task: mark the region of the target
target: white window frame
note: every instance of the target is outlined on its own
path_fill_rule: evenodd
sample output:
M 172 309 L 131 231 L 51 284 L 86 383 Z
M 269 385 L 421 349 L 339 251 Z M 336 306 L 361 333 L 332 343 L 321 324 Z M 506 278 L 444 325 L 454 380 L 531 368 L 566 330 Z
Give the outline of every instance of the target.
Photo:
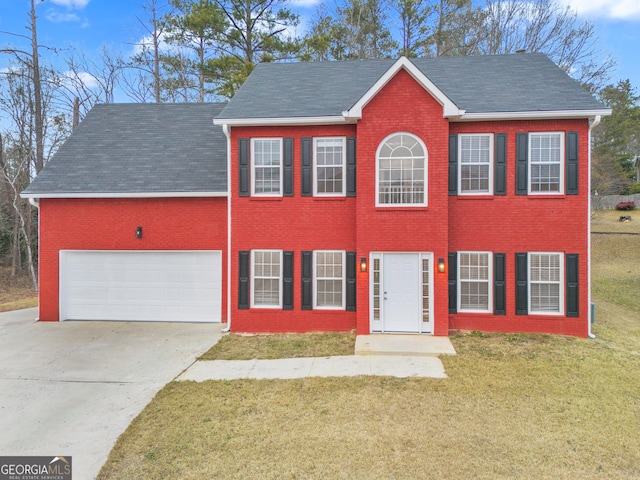
M 283 250 L 273 250 L 265 249 L 263 250 L 251 250 L 251 308 L 271 308 L 275 309 L 282 308 L 283 288 Z M 256 304 L 255 301 L 256 297 L 255 292 L 255 283 L 256 279 L 274 279 L 276 278 L 280 279 L 278 283 L 279 287 L 278 304 Z M 279 260 L 280 272 L 278 277 L 272 276 L 262 276 L 258 277 L 256 276 L 255 259 L 256 253 L 275 253 L 279 254 Z
M 470 195 L 474 196 L 479 195 L 493 195 L 494 155 L 494 138 L 493 134 L 459 134 L 458 139 L 458 195 Z M 462 144 L 464 138 L 469 138 L 472 137 L 489 137 L 489 159 L 488 163 L 484 163 L 471 162 L 463 164 L 462 159 Z M 462 169 L 463 165 L 476 166 L 488 165 L 488 187 L 487 191 L 479 191 L 474 190 L 464 191 L 462 184 Z
M 387 136 L 378 146 L 376 153 L 376 177 L 375 200 L 376 207 L 394 208 L 419 207 L 424 207 L 428 206 L 428 151 L 424 142 L 417 136 L 411 133 L 400 131 Z M 423 173 L 423 202 L 419 203 L 380 203 L 380 153 L 383 147 L 389 140 L 398 135 L 405 135 L 415 139 L 422 149 L 424 154 Z
M 564 311 L 565 307 L 564 302 L 564 289 L 565 267 L 564 254 L 561 252 L 528 252 L 527 265 L 527 290 L 528 312 L 529 314 L 540 315 L 550 315 L 555 316 L 564 315 Z M 533 310 L 532 305 L 532 284 L 558 284 L 558 303 L 559 307 L 558 311 L 541 311 Z M 558 257 L 559 263 L 559 279 L 556 281 L 532 281 L 532 255 L 553 255 Z
M 313 309 L 322 310 L 346 310 L 346 251 L 342 250 L 315 250 L 313 253 Z M 339 280 L 342 282 L 342 304 L 339 306 L 318 306 L 318 295 L 319 291 L 318 284 L 318 280 Z M 318 256 L 319 253 L 340 253 L 342 257 L 342 262 L 341 266 L 342 272 L 342 277 L 318 277 L 318 265 L 319 267 Z
M 265 137 L 267 138 L 251 138 L 251 188 L 252 196 L 269 197 L 283 197 L 283 175 L 284 171 L 283 166 L 283 138 Z M 261 192 L 257 194 L 256 190 L 256 171 L 260 168 L 275 168 L 274 166 L 270 167 L 256 166 L 255 161 L 256 148 L 255 143 L 261 141 L 278 141 L 280 154 L 279 165 L 279 190 L 277 193 L 273 192 L 265 193 Z
M 487 313 L 492 312 L 493 300 L 493 261 L 492 252 L 486 251 L 459 251 L 457 254 L 457 304 L 458 312 Z M 467 281 L 476 283 L 485 282 L 484 280 L 472 280 L 474 279 L 463 280 L 461 274 L 462 265 L 461 262 L 461 257 L 463 254 L 478 255 L 487 255 L 487 263 L 488 269 L 486 282 L 487 284 L 488 300 L 486 309 L 482 309 L 464 308 L 462 305 L 462 284 Z
M 565 188 L 565 136 L 564 132 L 529 132 L 528 143 L 527 171 L 528 181 L 528 191 L 529 195 L 563 195 Z M 559 169 L 559 180 L 558 178 L 559 187 L 558 191 L 551 191 L 545 192 L 533 191 L 532 185 L 532 168 L 534 164 L 532 160 L 532 138 L 538 136 L 543 136 L 545 135 L 550 135 L 559 136 L 560 140 L 560 144 L 559 148 L 560 152 Z M 556 162 L 536 162 L 535 165 L 551 165 L 556 164 Z
M 314 196 L 346 196 L 346 137 L 313 137 L 313 182 Z M 331 168 L 324 166 L 317 166 L 317 146 L 318 142 L 323 140 L 340 140 L 342 145 L 342 163 L 341 167 L 342 171 L 342 192 L 318 192 L 318 183 L 319 179 L 318 170 L 320 168 Z

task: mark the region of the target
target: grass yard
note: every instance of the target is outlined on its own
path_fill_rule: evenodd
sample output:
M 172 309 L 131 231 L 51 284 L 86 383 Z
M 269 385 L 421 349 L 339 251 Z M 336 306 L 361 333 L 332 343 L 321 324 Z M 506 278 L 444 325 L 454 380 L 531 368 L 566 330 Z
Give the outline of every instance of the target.
M 355 346 L 356 334 L 351 333 L 285 334 L 263 335 L 242 335 L 230 334 L 223 336 L 221 340 L 202 356 L 198 360 L 238 360 L 319 357 L 342 355 L 353 355 Z
M 470 334 L 451 338 L 459 355 L 442 357 L 449 379 L 400 379 L 380 377 L 252 381 L 176 382 L 168 384 L 120 437 L 98 479 L 390 479 L 640 479 L 640 235 L 593 235 L 593 295 L 597 303 L 596 340 L 534 335 Z M 236 355 L 237 342 L 261 342 L 260 337 L 231 338 L 215 355 Z M 289 345 L 282 351 L 300 350 Z

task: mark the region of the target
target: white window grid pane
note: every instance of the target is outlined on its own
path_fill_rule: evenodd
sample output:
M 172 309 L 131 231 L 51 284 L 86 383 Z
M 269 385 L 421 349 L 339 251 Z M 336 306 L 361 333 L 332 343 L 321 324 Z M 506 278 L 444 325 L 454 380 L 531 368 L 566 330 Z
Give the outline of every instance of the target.
M 560 299 L 559 284 L 531 284 L 531 310 L 535 312 L 560 312 Z
M 562 136 L 562 133 L 531 133 L 530 138 L 530 191 L 533 193 L 559 193 L 561 189 Z
M 430 293 L 430 285 L 429 281 L 430 275 L 430 260 L 427 258 L 422 258 L 421 266 L 422 268 L 422 322 L 429 322 L 430 316 Z
M 280 306 L 281 267 L 281 252 L 277 251 L 253 251 L 253 306 Z
M 340 138 L 316 138 L 315 143 L 316 181 L 316 192 L 320 194 L 342 194 L 344 191 L 344 185 L 343 181 L 345 161 L 344 139 Z
M 381 314 L 380 291 L 381 288 L 380 283 L 381 278 L 380 271 L 380 258 L 374 258 L 373 261 L 373 320 L 381 320 Z
M 316 307 L 331 308 L 342 308 L 344 304 L 344 283 L 343 272 L 344 252 L 338 251 L 319 251 L 315 253 L 316 289 Z
M 254 189 L 254 194 L 279 194 L 281 182 L 281 166 L 282 162 L 281 143 L 280 139 L 253 139 L 253 146 Z
M 424 149 L 418 140 L 410 135 L 398 134 L 387 139 L 379 151 L 378 166 L 378 203 L 386 205 L 418 205 L 425 204 L 425 153 Z
M 490 186 L 491 158 L 491 136 L 482 134 L 484 135 L 461 135 L 460 140 L 460 193 L 489 193 Z
M 460 252 L 458 256 L 458 266 L 460 286 L 460 310 L 488 311 L 490 306 L 490 254 L 485 252 Z
M 561 276 L 561 254 L 537 254 L 529 253 L 530 308 L 531 312 L 554 312 L 559 313 L 561 310 L 561 292 L 560 288 Z

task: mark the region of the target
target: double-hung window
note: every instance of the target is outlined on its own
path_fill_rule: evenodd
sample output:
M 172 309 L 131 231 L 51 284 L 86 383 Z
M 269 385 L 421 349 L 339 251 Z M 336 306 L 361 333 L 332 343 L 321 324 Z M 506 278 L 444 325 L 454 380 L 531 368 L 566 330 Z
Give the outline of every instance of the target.
M 492 164 L 493 138 L 491 134 L 461 134 L 459 137 L 459 167 L 458 171 L 459 179 L 459 193 L 463 195 L 479 195 L 492 193 Z
M 260 139 L 252 139 L 252 167 L 253 171 L 252 180 L 252 194 L 258 196 L 278 196 L 282 195 L 282 138 L 274 138 Z
M 563 313 L 563 300 L 562 296 L 563 274 L 563 255 L 560 253 L 529 253 L 528 257 L 529 273 L 529 312 L 541 314 L 559 314 Z
M 314 139 L 314 167 L 316 172 L 315 177 L 314 194 L 321 196 L 341 196 L 345 195 L 346 138 L 342 137 L 332 138 L 319 137 Z
M 483 312 L 489 312 L 492 304 L 491 291 L 492 265 L 490 252 L 458 252 L 458 280 L 459 284 L 458 293 L 458 311 Z
M 323 309 L 345 309 L 345 289 L 346 285 L 345 278 L 346 265 L 345 264 L 345 251 L 315 251 L 314 254 L 314 308 Z
M 252 276 L 251 291 L 252 307 L 265 308 L 278 308 L 282 307 L 282 251 L 276 250 L 252 250 Z
M 426 148 L 420 139 L 409 133 L 397 133 L 388 137 L 379 146 L 377 156 L 377 195 L 376 204 L 380 206 L 427 206 L 427 153 Z
M 559 194 L 563 193 L 564 157 L 564 136 L 562 132 L 554 132 L 550 133 L 529 133 L 529 194 Z

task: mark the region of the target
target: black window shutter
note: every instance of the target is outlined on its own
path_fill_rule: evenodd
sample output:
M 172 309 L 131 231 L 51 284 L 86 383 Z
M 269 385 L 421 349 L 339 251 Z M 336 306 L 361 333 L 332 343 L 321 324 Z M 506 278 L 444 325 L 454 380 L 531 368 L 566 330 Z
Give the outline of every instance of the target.
M 250 196 L 250 177 L 249 154 L 249 139 L 245 138 L 240 138 L 238 145 L 239 169 L 239 196 Z
M 495 152 L 494 159 L 494 195 L 506 195 L 506 163 L 507 155 L 506 151 L 507 147 L 506 143 L 507 141 L 507 134 L 502 133 L 500 134 L 496 134 L 494 139 L 495 143 L 494 148 Z
M 293 163 L 293 138 L 284 138 L 283 141 L 283 196 L 293 196 L 294 191 L 293 180 L 293 172 L 294 168 Z
M 516 253 L 516 315 L 528 315 L 528 280 L 527 253 Z
M 302 196 L 313 196 L 313 168 L 312 143 L 312 138 L 306 137 L 301 139 L 301 150 L 302 190 L 301 192 Z
M 301 310 L 311 310 L 313 301 L 312 292 L 312 257 L 313 253 L 310 251 L 302 251 L 302 276 L 301 274 L 302 281 L 302 286 L 301 299 L 302 301 Z
M 250 251 L 239 251 L 239 272 L 238 309 L 249 309 L 249 273 Z
M 283 254 L 283 310 L 293 310 L 293 275 L 294 253 L 291 251 L 285 251 Z
M 566 135 L 566 194 L 573 195 L 577 195 L 579 190 L 578 167 L 578 132 L 568 132 Z
M 579 284 L 578 266 L 579 254 L 566 254 L 566 317 L 579 317 Z
M 457 195 L 457 188 L 458 166 L 458 135 L 449 135 L 449 160 L 448 164 L 449 168 L 448 173 L 448 192 L 450 196 Z
M 457 252 L 450 252 L 448 255 L 449 270 L 448 271 L 448 283 L 449 305 L 449 313 L 453 314 L 457 313 Z
M 346 311 L 356 311 L 356 252 L 347 252 L 346 257 Z
M 506 256 L 505 253 L 493 253 L 494 263 L 494 289 L 493 293 L 494 299 L 494 315 L 506 315 L 506 280 L 505 282 L 506 270 L 505 260 Z
M 528 195 L 528 133 L 516 133 L 516 195 Z
M 351 197 L 356 196 L 356 137 L 348 137 L 346 141 L 347 148 L 346 155 L 346 163 L 347 161 L 346 170 L 347 183 L 346 186 L 346 196 Z

